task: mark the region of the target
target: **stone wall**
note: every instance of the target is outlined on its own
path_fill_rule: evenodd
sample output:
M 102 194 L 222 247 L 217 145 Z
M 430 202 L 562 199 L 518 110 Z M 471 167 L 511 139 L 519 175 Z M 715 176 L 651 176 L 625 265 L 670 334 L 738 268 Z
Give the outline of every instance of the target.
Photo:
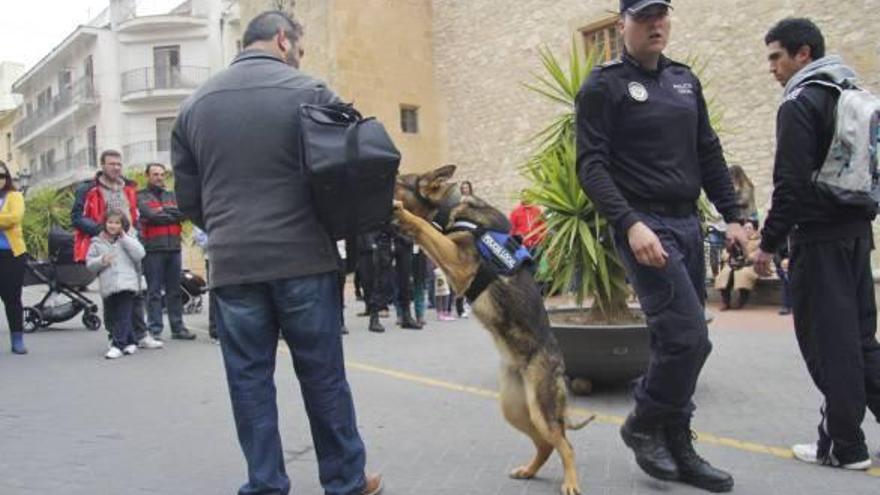
M 531 151 L 527 140 L 559 110 L 523 88 L 520 83 L 531 80 L 531 73 L 541 69 L 536 47 L 546 45 L 563 55 L 580 28 L 608 16 L 618 6 L 617 0 L 479 0 L 434 0 L 435 75 L 448 125 L 449 160 L 462 166 L 461 177 L 474 181 L 476 193 L 507 209 L 515 203 L 513 196 L 523 185 L 516 171 Z M 723 141 L 730 162 L 742 164 L 757 185 L 759 207 L 764 213 L 769 205 L 774 145 L 775 110 L 782 91 L 768 72 L 763 37 L 770 25 L 784 17 L 795 15 L 811 17 L 825 32 L 829 52 L 842 54 L 862 76 L 865 86 L 880 91 L 880 40 L 875 29 L 880 21 L 880 0 L 847 0 L 843 2 L 820 2 L 813 0 L 674 0 L 672 41 L 667 54 L 680 60 L 694 55 L 708 62 L 703 78 L 708 84 L 707 94 L 714 95 L 725 110 Z
M 347 99 L 353 100 L 363 114 L 376 116 L 384 124 L 402 153 L 402 171 L 420 171 L 435 167 L 444 161 L 442 153 L 445 122 L 438 113 L 438 101 L 435 92 L 431 8 L 431 0 L 357 0 L 337 0 L 333 16 L 336 68 L 335 89 Z M 418 133 L 405 133 L 401 132 L 400 113 L 401 105 L 418 107 Z
M 431 0 L 394 0 L 392 7 L 387 0 L 297 0 L 292 12 L 305 26 L 303 70 L 324 80 L 346 101 L 352 101 L 364 115 L 377 117 L 386 127 L 403 154 L 402 170 L 407 171 L 426 170 L 444 162 L 445 120 L 439 113 L 434 81 Z M 400 105 L 417 106 L 419 115 L 419 133 L 403 134 L 400 125 Z M 241 5 L 241 21 L 243 27 L 258 13 L 275 4 L 273 0 L 242 0 Z

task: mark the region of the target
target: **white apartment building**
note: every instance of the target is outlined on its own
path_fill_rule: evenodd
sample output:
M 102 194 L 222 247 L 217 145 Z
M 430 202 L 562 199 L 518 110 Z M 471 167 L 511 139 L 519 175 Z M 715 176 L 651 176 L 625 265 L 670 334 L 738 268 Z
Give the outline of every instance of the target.
M 148 162 L 170 163 L 170 134 L 180 103 L 211 75 L 226 66 L 238 51 L 237 41 L 240 37 L 237 2 L 222 0 L 188 0 L 170 9 L 157 11 L 156 6 L 164 3 L 156 0 L 110 0 L 107 8 L 88 24 L 79 26 L 13 84 L 13 92 L 21 94 L 23 101 L 14 130 L 15 142 L 22 168 L 31 174 L 31 187 L 64 187 L 93 176 L 98 168 L 98 157 L 103 149 L 120 150 L 127 168 L 141 168 Z
M 12 174 L 18 174 L 18 164 L 16 158 L 17 153 L 14 152 L 13 135 L 13 125 L 17 110 L 21 104 L 21 95 L 13 94 L 11 90 L 13 84 L 24 72 L 24 65 L 3 60 L 0 64 L 0 160 L 4 161 Z

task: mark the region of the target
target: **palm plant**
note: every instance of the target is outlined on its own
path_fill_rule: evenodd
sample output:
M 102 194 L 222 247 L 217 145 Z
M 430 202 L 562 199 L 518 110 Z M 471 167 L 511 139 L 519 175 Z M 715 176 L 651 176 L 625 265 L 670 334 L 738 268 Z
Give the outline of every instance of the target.
M 29 194 L 26 200 L 24 217 L 22 224 L 24 239 L 29 253 L 33 258 L 44 259 L 48 257 L 48 234 L 52 227 L 56 226 L 66 229 L 70 228 L 70 214 L 74 199 L 72 192 L 68 190 L 60 191 L 53 189 L 40 189 Z
M 575 99 L 580 88 L 592 70 L 596 60 L 595 54 L 584 56 L 573 39 L 567 70 L 547 47 L 539 49 L 544 72 L 534 76 L 536 81 L 524 86 L 563 108 L 560 114 L 546 127 L 535 136 L 538 149 L 520 171 L 530 184 L 523 193 L 523 199 L 543 208 L 546 225 L 539 247 L 543 263 L 538 277 L 551 283 L 551 293 L 573 289 L 576 304 L 581 307 L 586 299 L 592 300 L 594 309 L 605 320 L 614 320 L 628 313 L 627 303 L 630 293 L 624 270 L 614 251 L 609 224 L 598 213 L 592 202 L 582 190 L 576 173 L 575 130 Z

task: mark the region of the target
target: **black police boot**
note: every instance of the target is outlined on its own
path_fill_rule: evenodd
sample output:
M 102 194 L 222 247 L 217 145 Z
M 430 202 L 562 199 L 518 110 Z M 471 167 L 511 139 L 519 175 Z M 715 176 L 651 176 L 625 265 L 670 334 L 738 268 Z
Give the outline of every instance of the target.
M 734 479 L 729 473 L 713 467 L 696 453 L 693 446 L 695 435 L 691 430 L 689 424 L 683 422 L 666 426 L 667 445 L 674 458 L 679 470 L 679 481 L 683 482 L 708 491 L 717 493 L 732 491 L 734 484 Z
M 423 326 L 416 322 L 412 315 L 409 306 L 403 310 L 402 315 L 400 322 L 400 326 L 404 329 L 420 330 Z
M 385 332 L 384 326 L 380 323 L 379 318 L 378 312 L 372 311 L 369 316 L 370 316 L 368 330 L 372 332 L 380 333 Z
M 647 474 L 658 479 L 672 481 L 679 479 L 679 471 L 675 461 L 670 451 L 667 447 L 665 432 L 663 426 L 657 422 L 640 420 L 632 412 L 627 418 L 620 431 L 621 436 L 625 444 L 634 452 L 637 464 Z

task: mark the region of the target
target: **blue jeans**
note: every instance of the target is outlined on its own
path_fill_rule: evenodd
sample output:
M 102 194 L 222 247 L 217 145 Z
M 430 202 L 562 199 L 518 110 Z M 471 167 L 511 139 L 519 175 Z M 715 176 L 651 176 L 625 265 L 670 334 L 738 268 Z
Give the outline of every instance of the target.
M 163 303 L 163 289 L 172 333 L 177 333 L 184 330 L 182 302 L 180 291 L 181 275 L 181 251 L 155 251 L 147 253 L 142 263 L 147 284 L 147 303 L 148 329 L 152 335 L 157 336 L 161 334 L 164 328 L 162 315 Z
M 365 448 L 357 429 L 354 406 L 344 369 L 337 273 L 329 272 L 323 274 L 252 284 L 219 287 L 215 289 L 218 311 L 216 322 L 239 441 L 248 466 L 248 482 L 239 489 L 239 495 L 288 494 L 291 484 L 286 474 L 279 429 L 274 375 L 279 329 L 288 346 L 299 382 L 318 460 L 320 481 L 327 495 L 358 495 L 364 486 Z

